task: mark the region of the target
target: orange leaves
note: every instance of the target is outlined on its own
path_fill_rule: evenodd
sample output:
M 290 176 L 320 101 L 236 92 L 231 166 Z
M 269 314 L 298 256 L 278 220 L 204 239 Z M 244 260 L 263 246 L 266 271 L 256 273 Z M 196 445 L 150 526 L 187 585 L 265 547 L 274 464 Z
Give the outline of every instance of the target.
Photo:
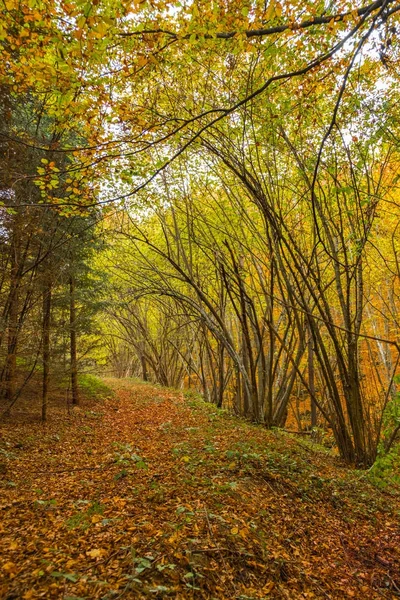
M 136 62 L 136 63 L 139 68 L 143 67 L 148 63 L 148 59 L 146 56 L 142 55 L 143 56 L 139 56 Z
M 18 568 L 16 564 L 13 562 L 9 561 L 2 565 L 2 567 L 3 571 L 12 578 L 15 577 L 16 574 L 18 570 Z
M 84 33 L 83 29 L 81 29 L 77 28 L 79 29 L 75 29 L 72 35 L 73 35 L 74 38 L 79 41 L 82 39 Z
M 18 549 L 19 547 L 19 545 L 17 541 L 13 540 L 14 541 L 11 541 L 9 546 L 9 550 L 13 551 Z
M 18 450 L 21 460 L 10 461 L 16 488 L 4 489 L 8 509 L 1 511 L 5 556 L 1 564 L 10 592 L 18 582 L 19 596 L 25 600 L 64 595 L 99 600 L 111 591 L 129 589 L 130 598 L 140 598 L 143 589 L 157 590 L 161 597 L 192 597 L 194 585 L 197 598 L 231 598 L 233 588 L 237 596 L 260 598 L 270 597 L 311 598 L 374 598 L 376 590 L 370 584 L 389 573 L 395 578 L 398 525 L 395 512 L 384 497 L 385 519 L 376 519 L 378 508 L 368 518 L 365 497 L 357 498 L 361 483 L 329 456 L 311 453 L 289 438 L 214 412 L 212 406 L 199 403 L 192 409 L 178 393 L 122 380 L 115 384 L 118 399 L 102 402 L 103 419 L 87 419 L 88 405 L 73 420 L 65 414 L 64 404 L 46 430 L 34 423 L 24 428 L 16 423 L 13 435 L 24 441 L 30 439 L 28 450 Z M 148 471 L 133 469 L 128 477 L 115 481 L 119 467 L 111 462 L 115 442 L 128 446 L 147 459 Z M 245 440 L 261 453 L 264 460 L 244 462 L 242 472 L 230 471 L 227 453 Z M 29 508 L 35 495 L 46 500 L 57 496 L 57 505 L 34 511 Z M 72 468 L 52 477 L 54 444 L 57 448 L 57 461 Z M 313 490 L 311 473 L 323 475 L 327 486 Z M 82 513 L 91 516 L 74 528 L 66 524 Z M 335 485 L 340 491 L 340 503 L 331 501 Z M 364 480 L 361 494 L 372 493 Z M 375 561 L 375 556 L 385 556 L 385 565 Z M 81 430 L 91 424 L 91 437 Z M 63 440 L 55 443 L 56 432 Z M 18 521 L 18 541 L 14 530 Z M 275 476 L 267 478 L 270 469 Z

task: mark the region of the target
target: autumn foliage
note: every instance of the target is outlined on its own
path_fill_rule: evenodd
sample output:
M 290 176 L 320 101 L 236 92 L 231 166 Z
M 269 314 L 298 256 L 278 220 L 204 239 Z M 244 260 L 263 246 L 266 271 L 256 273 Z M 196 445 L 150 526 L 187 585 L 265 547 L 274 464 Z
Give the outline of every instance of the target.
M 380 494 L 397 494 L 400 477 L 400 409 L 399 64 L 400 7 L 394 0 L 313 2 L 240 0 L 127 0 L 4 0 L 0 7 L 0 421 L 0 473 L 6 498 L 4 529 L 10 555 L 5 558 L 5 597 L 118 598 L 122 597 L 289 598 L 395 597 L 399 590 L 393 511 Z M 110 391 L 97 377 L 115 377 L 116 396 L 95 407 Z M 371 511 L 360 508 L 364 484 Z M 356 469 L 341 475 L 338 464 Z M 132 376 L 150 385 L 136 388 Z

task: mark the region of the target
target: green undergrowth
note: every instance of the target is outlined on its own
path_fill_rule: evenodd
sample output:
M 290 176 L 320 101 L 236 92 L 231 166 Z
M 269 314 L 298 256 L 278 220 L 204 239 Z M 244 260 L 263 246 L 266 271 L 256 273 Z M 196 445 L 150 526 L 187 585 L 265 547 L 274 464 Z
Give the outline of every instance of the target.
M 141 385 L 148 386 L 152 388 L 160 388 L 165 389 L 167 388 L 163 388 L 160 384 L 149 381 L 145 381 L 142 379 L 138 377 L 133 376 L 128 378 L 127 378 L 130 383 L 137 385 Z
M 354 516 L 371 515 L 378 510 L 385 511 L 388 506 L 388 497 L 400 495 L 400 480 L 394 475 L 399 468 L 399 454 L 395 453 L 384 460 L 380 458 L 370 471 L 361 471 L 350 467 L 341 461 L 334 450 L 312 440 L 312 438 L 303 439 L 279 429 L 267 430 L 261 425 L 255 424 L 235 416 L 226 411 L 202 400 L 201 395 L 184 393 L 186 404 L 197 418 L 204 416 L 208 422 L 208 428 L 196 427 L 187 429 L 192 440 L 178 445 L 174 450 L 174 454 L 181 460 L 185 461 L 188 470 L 194 472 L 205 466 L 221 461 L 226 463 L 225 472 L 231 474 L 231 483 L 243 479 L 255 482 L 262 480 L 273 488 L 297 497 L 304 501 L 317 501 L 328 502 L 333 509 L 350 508 Z M 203 446 L 196 447 L 195 439 L 206 431 L 207 439 Z M 215 439 L 224 440 L 223 444 L 215 443 Z M 227 492 L 232 489 L 227 481 Z
M 80 374 L 78 377 L 78 382 L 79 388 L 83 396 L 89 399 L 100 400 L 114 396 L 114 392 L 103 380 L 98 377 L 91 374 Z
M 392 489 L 396 489 L 400 492 L 400 443 L 397 443 L 397 445 L 393 446 L 389 452 L 385 452 L 383 447 L 379 449 L 378 456 L 376 462 L 368 472 L 368 479 L 377 487 L 383 490 Z

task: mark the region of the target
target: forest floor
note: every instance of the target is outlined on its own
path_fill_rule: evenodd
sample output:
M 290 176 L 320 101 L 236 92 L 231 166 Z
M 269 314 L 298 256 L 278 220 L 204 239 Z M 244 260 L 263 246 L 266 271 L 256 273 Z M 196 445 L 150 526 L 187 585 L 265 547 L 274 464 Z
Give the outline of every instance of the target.
M 49 422 L 45 425 L 21 415 L 0 426 L 0 598 L 29 600 L 39 598 L 120 600 L 154 598 L 234 600 L 267 599 L 392 599 L 400 597 L 400 498 L 370 486 L 366 474 L 346 468 L 338 459 L 301 436 L 296 437 L 280 432 L 271 432 L 231 416 L 194 397 L 145 384 L 114 380 L 107 383 L 115 389 L 115 395 L 102 401 L 83 402 L 80 408 L 68 412 L 63 405 L 52 407 Z

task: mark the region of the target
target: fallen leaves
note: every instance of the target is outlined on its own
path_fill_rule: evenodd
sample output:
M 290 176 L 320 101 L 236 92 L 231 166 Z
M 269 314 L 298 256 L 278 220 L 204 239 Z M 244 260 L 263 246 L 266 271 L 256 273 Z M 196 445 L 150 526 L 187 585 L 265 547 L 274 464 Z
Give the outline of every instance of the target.
M 12 577 L 15 576 L 16 573 L 18 569 L 16 564 L 10 561 L 4 563 L 2 567 L 3 571 Z
M 93 559 L 99 558 L 103 556 L 103 555 L 107 553 L 107 551 L 102 549 L 93 549 L 86 552 L 87 556 L 88 556 Z
M 1 524 L 5 553 L 0 559 L 2 574 L 0 597 L 12 596 L 29 600 L 45 598 L 80 598 L 93 600 L 125 594 L 127 598 L 229 598 L 328 598 L 339 600 L 347 596 L 361 600 L 390 597 L 391 586 L 397 585 L 400 556 L 396 549 L 399 533 L 394 507 L 380 505 L 378 493 L 363 487 L 369 501 L 359 498 L 355 480 L 346 480 L 352 473 L 336 466 L 333 459 L 304 452 L 296 442 L 217 413 L 208 404 L 186 404 L 178 393 L 118 381 L 119 412 L 111 409 L 116 400 L 103 403 L 103 418 L 89 421 L 83 410 L 67 419 L 61 412 L 43 434 L 42 426 L 16 425 L 14 431 L 4 431 L 4 439 L 24 441 L 16 459 L 7 464 L 16 487 L 4 487 Z M 115 478 L 122 468 L 127 472 L 123 477 Z M 86 435 L 89 422 L 92 435 Z M 142 461 L 147 468 L 136 467 Z

